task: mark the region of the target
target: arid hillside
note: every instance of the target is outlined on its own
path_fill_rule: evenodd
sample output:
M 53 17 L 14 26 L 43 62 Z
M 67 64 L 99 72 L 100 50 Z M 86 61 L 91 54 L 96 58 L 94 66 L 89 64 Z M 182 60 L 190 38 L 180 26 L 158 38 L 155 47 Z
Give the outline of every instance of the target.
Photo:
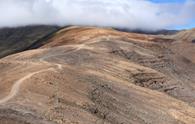
M 175 44 L 173 45 L 172 46 L 173 50 L 178 52 L 179 53 L 183 56 L 184 56 L 188 59 L 194 63 L 195 63 L 195 29 L 191 29 L 193 30 L 185 30 L 180 32 L 175 35 L 169 36 L 173 38 L 178 42 L 173 43 Z
M 181 41 L 174 36 L 149 35 L 123 32 L 117 31 L 113 29 L 107 29 L 91 27 L 79 27 L 75 26 L 73 27 L 65 28 L 52 34 L 49 38 L 40 40 L 30 46 L 29 50 L 8 56 L 0 60 L 0 124 L 195 124 L 195 66 L 193 58 L 195 54 L 189 51 L 194 51 L 194 43 L 190 42 L 191 46 L 185 54 L 181 54 L 180 47 L 189 41 L 183 40 Z

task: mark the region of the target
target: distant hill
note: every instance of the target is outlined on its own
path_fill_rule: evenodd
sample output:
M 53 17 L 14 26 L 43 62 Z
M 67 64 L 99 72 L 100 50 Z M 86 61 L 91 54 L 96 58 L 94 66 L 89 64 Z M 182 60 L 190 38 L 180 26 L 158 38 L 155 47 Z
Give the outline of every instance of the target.
M 154 31 L 149 31 L 137 29 L 138 30 L 133 30 L 121 28 L 114 28 L 117 30 L 125 32 L 130 32 L 144 34 L 160 35 L 171 35 L 175 34 L 179 32 L 179 30 L 169 30 L 165 29 Z
M 173 38 L 177 39 L 175 40 L 180 40 L 190 42 L 194 42 L 195 38 L 195 28 L 190 30 L 185 30 L 181 31 L 174 35 L 173 34 Z
M 179 32 L 174 35 L 167 36 L 170 38 L 175 40 L 177 42 L 173 42 L 175 43 L 170 46 L 173 48 L 174 52 L 175 51 L 186 58 L 194 63 L 195 63 L 195 27 L 194 29 L 188 30 L 184 30 Z
M 59 29 L 59 27 L 55 26 L 25 26 L 27 27 L 9 28 L 4 28 L 0 29 L 0 58 L 14 53 L 23 51 L 24 50 L 30 46 L 31 44 L 35 43 L 35 42 L 43 37 L 52 33 Z

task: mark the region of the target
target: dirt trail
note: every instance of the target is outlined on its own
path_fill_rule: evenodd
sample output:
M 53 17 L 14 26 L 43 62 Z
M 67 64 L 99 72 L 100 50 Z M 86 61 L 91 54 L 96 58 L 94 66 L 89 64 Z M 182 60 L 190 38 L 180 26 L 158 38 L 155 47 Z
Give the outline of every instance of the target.
M 28 79 L 37 74 L 42 73 L 48 71 L 55 71 L 55 69 L 51 67 L 52 68 L 45 69 L 35 72 L 29 74 L 16 81 L 12 87 L 10 92 L 7 96 L 2 99 L 0 99 L 0 104 L 4 104 L 10 100 L 11 99 L 15 97 L 19 91 L 20 89 L 20 87 L 24 81 Z M 62 66 L 63 65 L 54 63 L 54 65 L 56 65 L 58 69 L 62 70 Z M 47 59 L 45 58 L 41 58 L 40 61 L 48 64 L 48 62 L 43 59 Z
M 1 99 L 0 100 L 0 104 L 4 104 L 16 96 L 20 89 L 20 87 L 24 81 L 28 79 L 37 74 L 48 71 L 55 71 L 55 68 L 51 67 L 52 68 L 45 69 L 35 72 L 29 74 L 16 81 L 12 87 L 10 93 L 5 97 Z M 39 61 L 47 64 L 51 64 L 56 65 L 59 70 L 62 70 L 63 68 L 64 67 L 60 64 L 56 63 L 50 63 L 45 60 L 52 57 L 59 56 L 57 55 L 52 55 L 50 56 L 46 56 L 39 59 Z M 91 44 L 97 42 L 98 41 L 92 42 L 91 42 L 79 45 L 76 45 L 73 47 L 77 48 L 69 52 L 65 53 L 66 54 L 70 53 L 71 52 L 75 52 L 81 49 L 85 49 L 83 48 L 90 49 L 86 46 L 89 44 Z M 62 55 L 64 55 L 63 53 Z
M 48 68 L 50 69 L 46 69 L 39 71 L 31 73 L 16 81 L 12 87 L 11 91 L 10 91 L 9 95 L 0 100 L 0 104 L 4 104 L 5 103 L 11 99 L 15 96 L 16 96 L 19 91 L 21 84 L 26 80 L 39 73 L 45 72 L 54 69 L 52 68 Z

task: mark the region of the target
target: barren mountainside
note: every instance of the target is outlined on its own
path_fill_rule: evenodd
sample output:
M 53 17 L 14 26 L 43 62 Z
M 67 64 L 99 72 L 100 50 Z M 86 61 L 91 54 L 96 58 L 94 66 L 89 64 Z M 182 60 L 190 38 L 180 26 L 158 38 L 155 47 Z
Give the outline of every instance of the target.
M 184 31 L 176 34 L 163 36 L 164 35 L 155 35 L 131 33 L 123 32 L 112 29 L 89 27 L 83 27 L 73 26 L 54 32 L 48 37 L 37 41 L 27 47 L 29 50 L 7 56 L 0 60 L 0 124 L 195 124 L 195 45 L 192 31 Z M 183 35 L 188 35 L 189 41 Z M 38 33 L 42 28 L 34 31 Z

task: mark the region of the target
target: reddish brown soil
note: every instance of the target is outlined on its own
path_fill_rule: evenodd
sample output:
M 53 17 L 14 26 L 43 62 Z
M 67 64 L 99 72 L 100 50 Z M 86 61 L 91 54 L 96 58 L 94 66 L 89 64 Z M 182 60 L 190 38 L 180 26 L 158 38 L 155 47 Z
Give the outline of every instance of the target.
M 180 54 L 179 47 L 174 44 L 179 44 L 178 40 L 172 37 L 167 37 L 121 32 L 110 29 L 105 29 L 89 27 L 70 27 L 55 33 L 48 41 L 44 41 L 41 48 L 22 52 L 23 53 L 14 54 L 0 60 L 0 124 L 88 124 L 195 124 L 195 67 L 193 60 L 189 60 L 187 54 L 193 54 L 189 51 L 184 54 Z M 192 52 L 194 47 L 190 47 Z

